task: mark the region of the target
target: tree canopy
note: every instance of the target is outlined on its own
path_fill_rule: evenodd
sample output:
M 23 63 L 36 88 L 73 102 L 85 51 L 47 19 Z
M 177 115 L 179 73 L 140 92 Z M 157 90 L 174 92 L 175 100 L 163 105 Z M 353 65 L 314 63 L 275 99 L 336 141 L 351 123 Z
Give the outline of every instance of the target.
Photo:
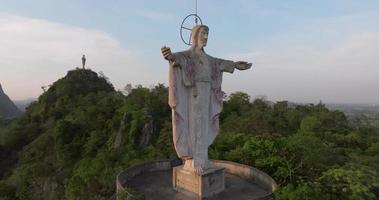
M 29 199 L 109 199 L 115 196 L 114 180 L 118 173 L 129 166 L 149 160 L 156 159 L 175 158 L 176 154 L 172 142 L 170 112 L 167 102 L 167 89 L 162 83 L 150 88 L 128 85 L 125 92 L 116 91 L 104 75 L 100 75 L 88 69 L 79 69 L 68 72 L 66 76 L 56 82 L 31 105 L 23 115 L 15 120 L 2 123 L 0 127 L 0 156 L 7 155 L 12 160 L 7 163 L 1 163 L 0 184 L 0 199 L 18 200 Z M 349 121 L 342 111 L 329 111 L 321 102 L 317 104 L 299 105 L 284 101 L 272 103 L 262 99 L 251 100 L 247 93 L 237 92 L 228 96 L 224 103 L 224 108 L 220 118 L 221 131 L 209 151 L 210 158 L 234 161 L 256 167 L 272 176 L 279 184 L 279 189 L 274 195 L 274 199 L 377 199 L 379 195 L 379 132 L 369 124 Z

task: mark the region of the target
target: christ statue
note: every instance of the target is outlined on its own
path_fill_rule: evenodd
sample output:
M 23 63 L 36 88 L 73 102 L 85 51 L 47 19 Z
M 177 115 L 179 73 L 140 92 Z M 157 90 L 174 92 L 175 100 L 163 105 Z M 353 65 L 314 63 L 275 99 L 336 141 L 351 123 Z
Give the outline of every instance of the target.
M 169 61 L 169 105 L 172 111 L 173 142 L 177 153 L 180 158 L 184 160 L 184 169 L 191 170 L 200 176 L 207 170 L 213 167 L 208 158 L 208 148 L 213 142 L 219 131 L 219 116 L 222 109 L 223 101 L 225 94 L 221 89 L 222 79 L 222 73 L 225 72 L 233 73 L 234 69 L 243 70 L 251 68 L 252 64 L 247 62 L 240 61 L 236 62 L 213 57 L 209 55 L 204 51 L 208 38 L 209 28 L 204 25 L 196 25 L 192 30 L 191 38 L 192 46 L 187 50 L 174 53 L 167 47 L 162 47 L 161 50 L 164 58 Z
M 85 55 L 83 55 L 82 58 L 82 68 L 85 69 L 86 59 Z

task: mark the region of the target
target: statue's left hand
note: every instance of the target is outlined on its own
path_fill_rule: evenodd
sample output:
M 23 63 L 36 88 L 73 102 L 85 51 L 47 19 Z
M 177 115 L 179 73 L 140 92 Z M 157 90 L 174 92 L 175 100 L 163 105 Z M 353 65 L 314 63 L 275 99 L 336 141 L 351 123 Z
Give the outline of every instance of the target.
M 173 57 L 171 51 L 169 47 L 164 46 L 164 47 L 161 48 L 161 50 L 163 57 L 167 60 L 172 61 L 173 59 Z
M 236 68 L 240 70 L 246 70 L 252 67 L 252 63 L 250 63 L 243 61 L 237 61 L 239 62 L 235 62 L 235 68 Z

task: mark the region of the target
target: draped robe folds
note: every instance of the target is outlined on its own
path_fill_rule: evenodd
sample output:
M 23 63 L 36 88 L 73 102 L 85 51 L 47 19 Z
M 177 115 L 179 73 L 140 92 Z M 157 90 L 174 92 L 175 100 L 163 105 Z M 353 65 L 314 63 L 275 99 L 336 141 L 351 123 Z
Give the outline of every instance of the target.
M 173 61 L 170 62 L 169 75 L 169 105 L 172 110 L 173 142 L 177 153 L 180 158 L 191 158 L 199 161 L 202 169 L 206 168 L 208 161 L 208 148 L 213 142 L 219 131 L 219 115 L 222 109 L 223 100 L 225 93 L 221 90 L 222 78 L 222 72 L 226 72 L 233 73 L 234 69 L 234 62 L 212 57 L 208 55 L 203 51 L 196 51 L 191 49 L 173 54 Z

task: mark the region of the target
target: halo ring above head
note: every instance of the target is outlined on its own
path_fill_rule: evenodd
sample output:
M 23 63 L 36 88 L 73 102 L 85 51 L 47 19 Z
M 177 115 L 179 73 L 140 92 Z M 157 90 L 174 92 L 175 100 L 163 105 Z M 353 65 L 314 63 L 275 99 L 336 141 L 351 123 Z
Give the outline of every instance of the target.
M 203 24 L 201 18 L 196 14 L 190 14 L 185 17 L 181 24 L 180 31 L 180 35 L 182 40 L 186 45 L 191 46 L 191 38 L 192 28 L 197 25 L 201 25 Z M 193 27 L 189 27 L 185 26 L 186 22 L 190 20 L 192 17 L 195 21 Z M 190 31 L 190 35 L 189 36 L 187 41 L 184 36 L 183 37 L 184 31 Z M 197 23 L 200 22 L 200 24 Z

